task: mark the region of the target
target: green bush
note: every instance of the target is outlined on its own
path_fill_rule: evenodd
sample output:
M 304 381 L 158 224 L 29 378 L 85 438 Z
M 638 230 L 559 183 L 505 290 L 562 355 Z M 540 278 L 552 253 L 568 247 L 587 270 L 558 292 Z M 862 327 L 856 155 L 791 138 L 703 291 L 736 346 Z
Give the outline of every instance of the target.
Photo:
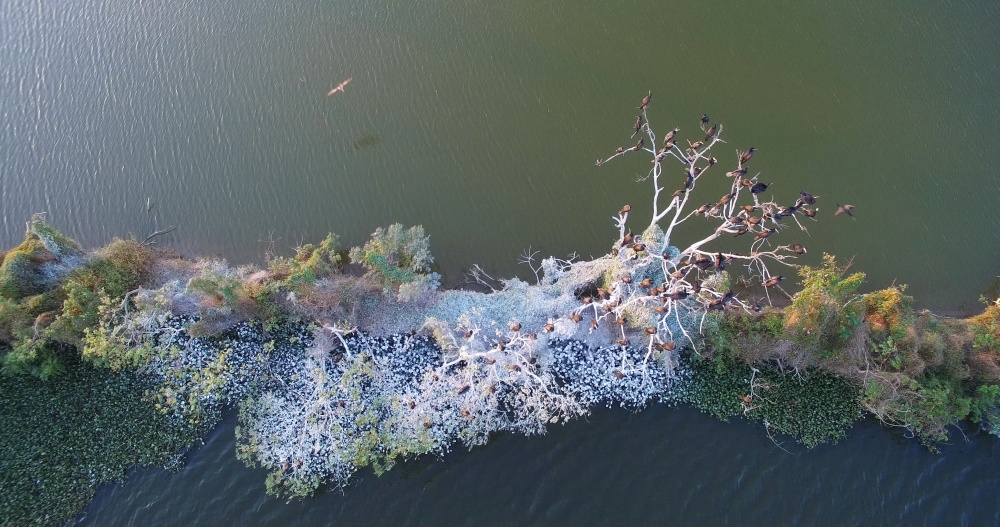
M 785 309 L 785 327 L 790 337 L 823 359 L 836 356 L 845 348 L 854 332 L 863 320 L 864 303 L 857 290 L 865 278 L 863 273 L 846 274 L 846 267 L 837 266 L 834 256 L 824 254 L 823 266 L 819 268 L 804 266 L 798 271 L 802 279 L 803 289 L 793 297 L 791 305 Z

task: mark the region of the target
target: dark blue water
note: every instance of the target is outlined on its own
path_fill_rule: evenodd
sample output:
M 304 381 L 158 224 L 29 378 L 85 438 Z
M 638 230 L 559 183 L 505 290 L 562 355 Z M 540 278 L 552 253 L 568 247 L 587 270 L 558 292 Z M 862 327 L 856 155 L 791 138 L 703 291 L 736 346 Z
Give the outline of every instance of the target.
M 807 450 L 780 436 L 770 439 L 763 428 L 740 420 L 725 424 L 688 408 L 655 407 L 639 413 L 600 410 L 588 419 L 552 429 L 543 437 L 500 436 L 484 447 L 449 455 L 443 460 L 428 458 L 405 463 L 379 479 L 366 470 L 345 492 L 328 491 L 313 499 L 288 503 L 264 496 L 264 471 L 247 469 L 235 459 L 232 421 L 216 431 L 180 472 L 146 471 L 133 475 L 126 486 L 103 489 L 79 525 L 409 525 L 865 525 L 995 525 L 999 523 L 1000 443 L 982 435 L 965 440 L 958 429 L 940 454 L 929 453 L 914 441 L 869 422 L 856 425 L 841 444 Z

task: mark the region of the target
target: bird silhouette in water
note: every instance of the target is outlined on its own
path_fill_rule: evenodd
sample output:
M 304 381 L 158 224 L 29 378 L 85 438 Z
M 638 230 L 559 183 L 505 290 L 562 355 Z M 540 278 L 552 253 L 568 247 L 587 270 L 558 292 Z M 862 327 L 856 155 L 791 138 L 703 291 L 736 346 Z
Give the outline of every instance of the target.
M 837 209 L 834 215 L 837 216 L 842 214 L 846 214 L 853 218 L 853 209 L 856 208 L 852 205 L 848 204 L 840 205 L 838 202 Z
M 642 100 L 640 105 L 637 109 L 644 109 L 649 105 L 651 98 L 651 91 L 648 91 L 648 94 Z

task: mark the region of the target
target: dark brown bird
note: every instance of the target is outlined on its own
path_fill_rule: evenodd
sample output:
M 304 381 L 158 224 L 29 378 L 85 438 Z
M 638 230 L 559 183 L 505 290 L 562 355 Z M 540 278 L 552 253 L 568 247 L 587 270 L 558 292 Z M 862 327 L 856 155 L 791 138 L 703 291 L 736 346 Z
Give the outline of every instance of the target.
M 757 207 L 753 205 L 743 205 L 742 210 L 748 213 L 750 213 L 754 211 Z
M 622 372 L 618 370 L 614 370 L 613 373 L 616 378 L 620 380 L 621 379 L 623 378 L 623 374 Z
M 652 282 L 650 278 L 646 278 L 641 281 L 639 285 L 644 288 L 647 288 L 651 286 Z
M 639 108 L 637 109 L 645 109 L 649 104 L 651 100 L 651 91 L 648 91 L 648 94 L 642 100 Z
M 707 124 L 710 120 L 709 116 L 707 114 L 703 114 L 702 118 L 701 116 L 701 121 L 703 124 Z
M 774 231 L 774 229 L 771 229 L 765 228 L 755 237 L 754 241 L 756 241 L 764 239 L 770 236 Z
M 670 341 L 662 343 L 657 346 L 662 350 L 667 351 L 671 351 L 675 349 L 676 349 L 676 345 L 673 341 Z
M 619 317 L 613 322 L 617 325 L 623 325 L 626 323 L 626 319 L 623 317 Z
M 627 213 L 631 211 L 631 206 L 627 204 L 622 207 L 622 208 L 619 213 L 619 215 L 622 215 Z
M 667 295 L 670 299 L 677 300 L 682 300 L 688 298 L 689 294 L 686 289 L 682 289 L 671 292 Z
M 646 333 L 650 335 L 654 335 L 655 334 L 658 332 L 657 328 L 653 327 L 646 327 L 645 330 Z
M 509 329 L 514 332 L 518 332 L 521 328 L 521 327 L 520 323 L 515 322 L 515 323 L 510 324 Z
M 709 166 L 713 166 L 717 163 L 717 159 L 714 157 L 709 157 L 708 162 Z
M 571 321 L 572 319 L 575 323 L 579 323 L 582 319 L 581 315 L 578 313 L 574 312 L 570 314 Z
M 639 133 L 642 127 L 643 123 L 643 119 L 641 114 L 637 116 L 637 119 L 634 126 L 634 133 L 631 135 L 633 136 L 638 133 Z
M 631 247 L 636 253 L 645 251 L 646 246 L 642 243 L 637 243 Z
M 805 191 L 801 191 L 800 193 L 803 203 L 810 205 L 814 205 L 816 200 L 818 197 L 811 194 Z
M 701 141 L 697 141 L 695 142 L 690 144 L 689 148 L 686 152 L 691 152 L 696 150 L 705 144 Z
M 843 214 L 847 214 L 853 218 L 853 209 L 856 208 L 852 205 L 848 204 L 840 205 L 838 202 L 836 211 L 835 216 Z
M 624 247 L 632 243 L 634 236 L 634 235 L 630 228 L 623 238 L 620 245 L 622 247 Z
M 783 276 L 774 276 L 762 282 L 763 287 L 771 287 L 778 284 L 783 278 Z
M 813 218 L 816 216 L 816 210 L 810 209 L 803 207 L 802 206 L 802 210 L 804 214 L 808 217 Z
M 714 136 L 718 129 L 718 124 L 715 124 L 706 131 L 705 140 L 706 142 Z
M 713 205 L 710 203 L 706 203 L 694 211 L 695 214 L 703 214 L 711 209 Z
M 733 196 L 732 194 L 727 194 L 720 198 L 720 199 L 717 204 L 717 206 L 721 207 L 725 205 L 730 202 Z
M 467 330 L 465 333 L 465 338 L 468 339 L 472 337 L 473 335 L 473 331 L 471 330 Z
M 633 149 L 635 151 L 637 151 L 643 148 L 644 144 L 644 139 L 640 138 L 640 140 L 638 141 Z
M 807 252 L 805 248 L 801 245 L 798 243 L 794 243 L 792 246 L 792 250 L 796 253 L 802 255 L 800 254 L 804 254 Z
M 765 192 L 770 184 L 765 184 L 758 182 L 751 187 L 751 193 L 755 195 Z
M 554 325 L 550 323 L 547 323 L 543 325 L 543 330 L 546 332 L 550 332 L 554 330 Z
M 738 225 L 736 232 L 734 233 L 734 237 L 740 236 L 750 232 L 748 227 L 745 225 L 740 225 L 739 227 Z
M 749 179 L 741 179 L 739 183 L 741 187 L 745 187 L 744 188 L 753 186 L 753 182 Z
M 747 173 L 747 169 L 742 167 L 738 169 L 730 172 L 725 173 L 727 177 L 730 177 L 737 178 L 741 178 Z
M 622 346 L 627 346 L 629 342 L 627 339 L 617 339 L 615 342 L 618 344 Z
M 463 386 L 456 391 L 460 395 L 465 393 L 472 387 L 469 385 L 465 385 Z
M 753 156 L 756 150 L 754 147 L 750 147 L 747 151 L 741 153 L 739 157 L 739 164 L 741 167 L 749 161 Z
M 674 142 L 665 142 L 664 145 L 663 150 L 662 148 L 661 152 L 667 152 L 671 150 L 676 146 Z
M 495 364 L 496 360 L 492 358 L 489 358 L 485 361 L 487 365 L 491 365 Z
M 665 149 L 670 150 L 667 147 L 668 143 L 672 143 L 676 135 L 679 131 L 679 128 L 675 128 L 666 134 L 663 141 Z
M 673 197 L 679 198 L 681 197 L 687 192 L 686 189 L 679 189 L 675 191 L 674 190 Z

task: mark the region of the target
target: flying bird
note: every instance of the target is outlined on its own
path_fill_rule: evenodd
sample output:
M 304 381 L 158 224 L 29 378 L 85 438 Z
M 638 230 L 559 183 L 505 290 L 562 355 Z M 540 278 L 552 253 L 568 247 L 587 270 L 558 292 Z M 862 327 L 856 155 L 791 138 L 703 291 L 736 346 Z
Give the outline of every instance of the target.
M 853 209 L 856 208 L 852 205 L 848 204 L 840 205 L 838 202 L 837 209 L 834 215 L 837 216 L 843 214 L 847 214 L 853 218 Z
M 339 91 L 344 93 L 344 89 L 348 83 L 352 81 L 353 77 L 349 77 L 349 78 L 339 84 L 334 88 L 327 93 L 327 97 L 328 97 Z

